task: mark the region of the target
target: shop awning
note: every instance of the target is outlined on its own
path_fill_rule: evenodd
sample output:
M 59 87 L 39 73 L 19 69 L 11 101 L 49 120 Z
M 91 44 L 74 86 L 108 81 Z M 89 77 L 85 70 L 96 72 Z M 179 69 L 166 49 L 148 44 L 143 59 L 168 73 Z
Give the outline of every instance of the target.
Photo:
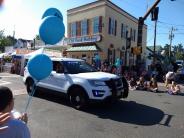
M 77 46 L 71 47 L 65 51 L 69 52 L 75 52 L 88 51 L 99 51 L 99 50 L 96 45 L 92 45 L 90 46 Z

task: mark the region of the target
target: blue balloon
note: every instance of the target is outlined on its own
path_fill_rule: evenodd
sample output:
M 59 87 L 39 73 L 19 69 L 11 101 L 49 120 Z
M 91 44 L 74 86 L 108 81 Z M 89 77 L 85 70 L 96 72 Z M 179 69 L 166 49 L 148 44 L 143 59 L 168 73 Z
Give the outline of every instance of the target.
M 38 81 L 43 79 L 49 76 L 51 72 L 53 69 L 53 65 L 51 60 L 47 55 L 43 54 L 39 54 L 31 58 L 28 62 L 28 70 L 30 74 L 34 79 L 38 80 Z
M 53 45 L 59 42 L 63 37 L 65 33 L 65 27 L 61 19 L 57 17 L 53 16 L 49 16 L 48 18 L 47 16 L 41 25 L 39 29 L 39 33 L 40 37 L 46 44 L 50 44 Z
M 55 16 L 59 18 L 63 21 L 63 17 L 62 14 L 58 9 L 54 8 L 50 8 L 48 9 L 44 12 L 44 13 L 42 17 L 42 19 L 49 16 Z

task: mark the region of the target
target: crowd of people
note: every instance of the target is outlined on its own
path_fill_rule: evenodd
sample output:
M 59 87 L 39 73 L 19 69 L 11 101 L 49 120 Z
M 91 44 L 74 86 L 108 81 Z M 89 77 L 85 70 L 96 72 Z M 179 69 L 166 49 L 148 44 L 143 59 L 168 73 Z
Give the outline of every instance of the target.
M 100 71 L 107 72 L 115 74 L 124 76 L 129 83 L 129 89 L 132 90 L 141 90 L 155 92 L 159 92 L 159 87 L 158 82 L 162 82 L 165 83 L 165 89 L 169 94 L 173 94 L 174 95 L 180 93 L 181 90 L 179 85 L 177 83 L 177 79 L 178 79 L 176 74 L 177 74 L 178 67 L 173 61 L 171 64 L 171 69 L 167 70 L 164 70 L 160 64 L 150 65 L 150 66 L 147 71 L 145 68 L 145 67 L 140 65 L 139 67 L 135 66 L 130 67 L 126 67 L 121 65 L 117 66 L 116 64 L 112 65 L 110 65 L 107 61 L 103 63 L 99 69 Z

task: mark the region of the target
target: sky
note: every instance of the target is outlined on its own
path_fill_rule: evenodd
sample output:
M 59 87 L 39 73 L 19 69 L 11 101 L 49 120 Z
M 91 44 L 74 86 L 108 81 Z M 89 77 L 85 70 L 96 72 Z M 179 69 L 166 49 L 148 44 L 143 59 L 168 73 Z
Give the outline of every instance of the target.
M 3 4 L 0 8 L 0 30 L 4 30 L 5 35 L 9 35 L 13 36 L 13 32 L 15 31 L 15 38 L 21 38 L 31 40 L 37 35 L 42 20 L 41 18 L 44 12 L 49 8 L 53 7 L 59 9 L 63 15 L 65 27 L 66 27 L 67 10 L 72 8 L 96 1 L 94 0 L 4 0 Z M 156 45 L 164 46 L 166 44 L 170 44 L 169 36 L 172 26 L 174 29 L 173 33 L 174 37 L 172 41 L 172 45 L 184 44 L 184 16 L 182 15 L 184 11 L 184 0 L 177 0 L 173 1 L 169 0 L 163 0 L 158 4 L 159 10 L 159 14 L 157 26 L 157 30 Z M 153 5 L 156 0 L 110 0 L 124 10 L 132 15 L 137 18 L 144 16 L 147 10 Z M 154 43 L 154 22 L 152 21 L 150 15 L 145 22 L 147 25 L 147 45 L 151 47 Z

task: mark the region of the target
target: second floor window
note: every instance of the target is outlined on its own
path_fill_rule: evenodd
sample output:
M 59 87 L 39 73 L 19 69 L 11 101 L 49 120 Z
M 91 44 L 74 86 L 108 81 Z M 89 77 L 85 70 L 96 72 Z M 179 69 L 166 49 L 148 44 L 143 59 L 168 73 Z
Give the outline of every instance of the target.
M 99 33 L 99 24 L 100 26 L 99 21 L 99 17 L 95 17 L 94 19 L 93 17 L 93 34 Z
M 74 23 L 71 23 L 71 37 L 75 37 L 76 35 L 76 30 L 77 30 L 76 26 L 76 22 L 72 22 Z
M 87 19 L 83 20 L 81 22 L 81 32 L 82 36 L 89 34 L 88 33 L 88 23 Z
M 116 37 L 117 29 L 117 21 L 115 19 L 111 18 L 109 18 L 109 32 L 108 30 L 109 34 L 115 35 Z

